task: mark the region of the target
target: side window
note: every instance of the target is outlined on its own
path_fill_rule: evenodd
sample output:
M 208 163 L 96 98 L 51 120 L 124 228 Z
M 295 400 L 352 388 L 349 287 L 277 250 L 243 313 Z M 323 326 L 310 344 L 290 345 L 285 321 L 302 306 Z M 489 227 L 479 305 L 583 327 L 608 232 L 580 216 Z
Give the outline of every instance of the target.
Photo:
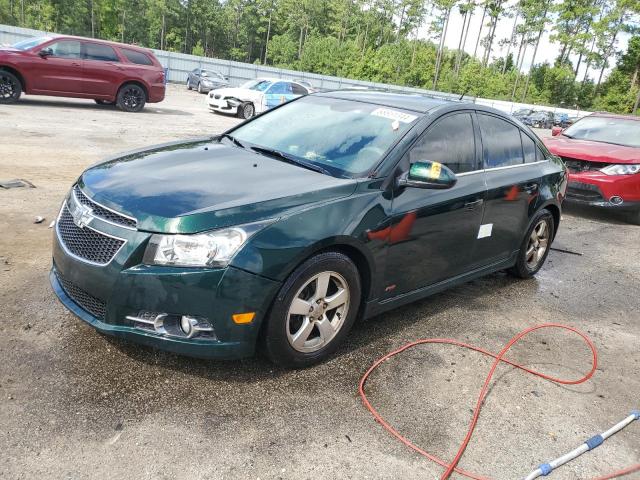
M 451 114 L 435 122 L 409 151 L 409 160 L 411 164 L 420 161 L 436 161 L 448 166 L 455 174 L 477 170 L 475 155 L 475 138 L 471 115 L 467 113 Z
M 84 57 L 88 60 L 104 61 L 115 62 L 119 62 L 119 59 L 113 48 L 107 45 L 98 44 L 92 43 L 84 43 L 85 50 Z
M 294 95 L 307 95 L 308 91 L 302 86 L 292 82 L 291 87 L 292 85 L 292 90 Z
M 128 60 L 132 63 L 140 65 L 153 65 L 153 64 L 149 57 L 145 54 L 141 52 L 136 51 L 122 48 L 121 51 Z
M 61 58 L 77 59 L 81 58 L 81 46 L 80 42 L 76 41 L 61 41 L 48 45 L 50 46 L 46 47 L 51 49 L 53 53 L 53 56 Z
M 546 156 L 545 155 L 539 147 L 536 147 L 536 157 L 537 161 L 541 161 L 546 160 Z
M 291 94 L 292 92 L 291 88 L 291 84 L 286 82 L 277 82 L 271 86 L 267 93 L 270 94 Z
M 523 150 L 524 154 L 524 159 L 525 163 L 531 163 L 536 162 L 536 146 L 534 141 L 527 135 L 521 131 L 522 145 Z
M 478 113 L 478 117 L 482 138 L 485 168 L 492 168 L 509 166 L 523 164 L 523 155 L 519 129 L 510 123 L 497 117 Z

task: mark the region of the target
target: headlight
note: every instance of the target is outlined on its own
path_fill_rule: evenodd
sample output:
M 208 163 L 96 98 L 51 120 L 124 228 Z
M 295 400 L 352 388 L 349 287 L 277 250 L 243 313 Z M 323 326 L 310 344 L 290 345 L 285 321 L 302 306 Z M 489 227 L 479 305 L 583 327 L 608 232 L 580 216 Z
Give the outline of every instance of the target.
M 275 221 L 268 221 L 227 228 L 199 234 L 153 234 L 145 251 L 143 262 L 150 265 L 157 265 L 191 267 L 225 268 L 231 260 L 251 236 Z
M 640 173 L 640 164 L 614 164 L 601 169 L 600 171 L 608 175 L 630 175 Z

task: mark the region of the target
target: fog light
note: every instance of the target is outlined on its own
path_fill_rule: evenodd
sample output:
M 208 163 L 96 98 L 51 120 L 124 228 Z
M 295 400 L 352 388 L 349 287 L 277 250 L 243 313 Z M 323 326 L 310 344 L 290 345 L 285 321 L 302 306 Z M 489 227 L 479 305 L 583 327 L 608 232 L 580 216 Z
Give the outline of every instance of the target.
M 197 323 L 197 319 L 187 316 L 183 316 L 181 317 L 181 321 L 180 323 L 181 329 L 186 336 L 189 337 L 194 333 L 194 327 Z
M 610 203 L 612 203 L 614 205 L 620 205 L 623 203 L 623 199 L 619 196 L 612 196 L 610 199 Z

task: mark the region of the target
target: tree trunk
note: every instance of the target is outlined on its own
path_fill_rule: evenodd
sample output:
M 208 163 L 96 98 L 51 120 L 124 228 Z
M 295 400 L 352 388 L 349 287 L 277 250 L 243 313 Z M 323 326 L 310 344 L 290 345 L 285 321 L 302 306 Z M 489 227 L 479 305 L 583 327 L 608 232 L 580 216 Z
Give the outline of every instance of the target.
M 528 89 L 529 82 L 530 80 L 530 76 L 531 70 L 535 64 L 535 60 L 537 53 L 541 37 L 544 31 L 544 24 L 539 32 L 534 49 L 533 56 L 531 61 L 531 65 L 526 79 L 524 90 L 522 98 L 522 102 L 524 103 Z
M 516 12 L 516 13 L 512 29 L 511 37 L 510 37 L 503 67 L 502 72 L 503 76 L 505 74 L 507 65 L 507 60 L 511 50 L 512 44 L 516 35 L 517 22 L 519 17 L 519 12 Z
M 518 65 L 517 72 L 516 80 L 515 80 L 511 98 L 511 102 L 513 102 L 515 97 L 515 95 L 519 81 L 521 72 L 521 68 L 523 63 L 527 48 L 528 44 L 524 42 L 524 46 L 522 54 L 520 60 L 520 64 Z
M 477 50 L 480 42 L 483 26 L 484 28 L 484 21 L 486 14 L 487 8 L 485 4 L 481 21 L 481 23 L 475 47 L 473 56 L 476 57 L 477 53 Z
M 451 12 L 451 8 L 449 8 L 446 13 L 445 19 L 443 27 L 443 32 L 441 37 L 440 46 L 436 61 L 436 69 L 434 78 L 433 89 L 436 89 L 441 66 L 444 47 L 446 37 L 448 28 L 450 12 Z
M 468 14 L 469 13 L 465 11 L 463 18 L 463 24 L 460 35 L 456 58 L 455 66 L 454 69 L 456 78 L 458 74 L 459 65 L 462 54 L 462 50 L 461 50 L 464 34 L 467 21 Z
M 639 88 L 634 105 L 632 112 L 634 115 L 636 114 L 640 105 L 640 88 Z
M 268 51 L 268 47 L 270 35 L 271 28 L 272 14 L 272 10 L 271 10 L 269 15 L 268 24 L 267 34 L 266 39 L 264 55 L 263 61 L 263 65 L 266 65 L 267 61 Z

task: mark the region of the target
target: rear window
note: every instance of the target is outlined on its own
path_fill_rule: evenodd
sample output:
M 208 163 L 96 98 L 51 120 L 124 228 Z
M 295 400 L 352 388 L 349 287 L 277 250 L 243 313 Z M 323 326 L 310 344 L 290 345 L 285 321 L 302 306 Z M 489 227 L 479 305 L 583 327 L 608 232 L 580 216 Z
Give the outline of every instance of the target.
M 119 59 L 114 49 L 110 46 L 106 45 L 91 43 L 85 43 L 85 59 L 91 60 L 102 61 L 119 62 Z
M 121 49 L 122 52 L 127 59 L 132 63 L 140 65 L 153 65 L 153 63 L 149 57 L 149 56 L 141 52 L 136 51 L 127 49 Z
M 521 131 L 522 144 L 524 155 L 525 163 L 531 163 L 536 162 L 536 146 L 534 141 L 523 132 Z

